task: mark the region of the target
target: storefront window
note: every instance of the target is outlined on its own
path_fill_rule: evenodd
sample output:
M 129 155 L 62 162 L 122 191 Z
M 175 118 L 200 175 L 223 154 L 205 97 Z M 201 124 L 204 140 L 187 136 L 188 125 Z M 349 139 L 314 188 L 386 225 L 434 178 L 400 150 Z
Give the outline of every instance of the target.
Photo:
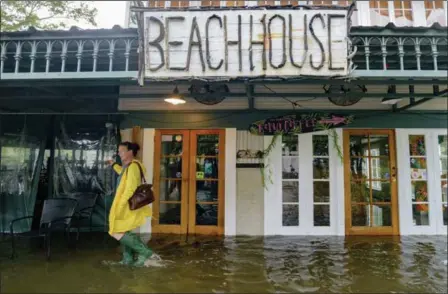
M 412 1 L 406 0 L 395 0 L 394 3 L 395 23 L 400 26 L 411 26 L 413 22 L 412 7 Z
M 313 200 L 314 204 L 314 226 L 330 226 L 330 178 L 329 155 L 329 150 L 328 146 L 329 142 L 328 136 L 324 135 L 313 135 L 313 191 L 314 195 Z
M 282 208 L 282 226 L 299 226 L 299 163 L 298 136 L 283 136 L 282 139 Z
M 232 1 L 226 1 L 226 6 L 229 7 L 239 6 L 243 6 L 245 5 L 245 1 L 243 0 L 235 1 L 236 0 Z
M 442 26 L 446 26 L 447 24 L 445 9 L 443 3 L 444 5 L 445 0 L 425 0 L 425 13 L 427 25 L 430 26 L 435 23 L 437 22 L 441 24 Z
M 448 146 L 448 135 L 438 135 L 439 152 L 440 170 L 441 171 L 440 175 L 440 179 L 442 194 L 442 205 L 443 225 L 447 226 L 448 224 L 447 210 L 448 206 L 447 204 L 448 188 L 448 156 L 447 152 Z
M 425 135 L 409 135 L 410 169 L 411 167 L 411 190 L 412 204 L 413 224 L 417 226 L 429 226 L 429 206 L 428 191 L 427 162 L 425 140 Z

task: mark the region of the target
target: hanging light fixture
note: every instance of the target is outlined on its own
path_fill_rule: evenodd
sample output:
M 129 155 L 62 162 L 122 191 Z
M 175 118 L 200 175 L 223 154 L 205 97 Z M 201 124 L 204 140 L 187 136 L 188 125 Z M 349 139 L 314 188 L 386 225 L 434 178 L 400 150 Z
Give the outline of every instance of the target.
M 168 98 L 164 99 L 164 101 L 170 103 L 174 105 L 185 104 L 186 102 L 181 96 L 179 93 L 177 86 L 176 86 L 174 90 L 172 95 Z

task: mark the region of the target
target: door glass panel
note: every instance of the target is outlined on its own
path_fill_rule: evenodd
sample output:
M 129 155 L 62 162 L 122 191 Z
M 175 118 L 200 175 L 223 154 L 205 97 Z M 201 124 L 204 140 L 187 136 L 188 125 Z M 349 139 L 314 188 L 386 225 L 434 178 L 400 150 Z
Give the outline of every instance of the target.
M 196 150 L 192 150 L 193 154 L 196 154 L 195 166 L 194 168 L 195 174 L 191 176 L 196 178 L 195 185 L 195 194 L 189 201 L 196 201 L 195 208 L 196 212 L 195 225 L 200 226 L 218 226 L 219 196 L 219 176 L 219 164 L 223 164 L 218 160 L 219 150 L 219 145 L 220 141 L 219 134 L 197 134 L 195 138 L 196 142 Z
M 298 151 L 299 147 L 299 136 L 282 136 L 282 188 L 282 226 L 299 226 L 299 155 Z
M 314 226 L 330 226 L 330 205 L 326 205 L 316 204 L 314 206 Z
M 196 207 L 196 225 L 218 226 L 218 204 L 209 205 L 199 204 L 197 202 Z
M 208 179 L 218 179 L 218 158 L 200 157 L 196 159 L 196 178 L 197 180 Z
M 329 156 L 328 147 L 328 136 L 326 135 L 313 135 L 313 155 L 316 156 Z
M 197 146 L 196 155 L 201 156 L 217 156 L 219 153 L 219 135 L 217 134 L 213 134 L 209 135 L 198 135 L 197 138 Z
M 350 161 L 350 174 L 351 180 L 367 180 L 370 176 L 370 171 L 368 167 L 368 158 L 363 158 L 359 157 L 357 158 L 351 158 Z
M 166 180 L 162 179 L 160 180 L 159 193 L 159 198 L 161 202 L 166 201 L 181 201 L 182 181 L 180 180 Z
M 285 156 L 298 156 L 299 147 L 298 142 L 297 136 L 283 136 L 282 139 L 282 155 Z
M 350 156 L 352 157 L 359 156 L 363 156 L 366 152 L 368 149 L 368 136 L 364 135 L 354 135 L 350 136 Z
M 412 205 L 413 225 L 416 226 L 425 226 L 429 225 L 429 206 L 427 176 L 427 161 L 426 154 L 425 135 L 409 135 L 410 166 L 411 188 Z
M 425 142 L 424 135 L 410 135 L 409 138 L 409 146 L 410 156 L 425 156 L 426 154 Z
M 178 179 L 182 178 L 182 158 L 180 157 L 166 157 L 161 159 L 160 174 L 160 178 Z
M 283 181 L 282 186 L 283 202 L 288 203 L 297 203 L 299 200 L 298 195 L 299 197 L 299 185 L 298 181 Z
M 162 141 L 161 151 L 162 155 L 169 156 L 173 156 L 180 155 L 182 154 L 183 140 L 183 136 L 179 134 L 175 135 L 162 135 L 161 141 Z
M 162 134 L 161 136 L 160 163 L 158 172 L 160 177 L 159 184 L 158 198 L 159 210 L 159 224 L 164 225 L 181 225 L 181 210 L 182 188 L 182 159 L 184 136 L 181 134 Z
M 391 206 L 389 205 L 373 205 L 372 208 L 372 226 L 374 227 L 391 226 L 392 224 Z
M 412 205 L 413 217 L 413 224 L 417 226 L 428 226 L 429 224 L 429 208 L 428 204 L 420 203 L 422 204 L 414 204 Z
M 392 187 L 391 183 L 392 177 L 392 171 L 390 159 L 390 152 L 389 135 L 381 135 L 373 134 L 362 136 L 350 136 L 350 148 L 351 156 L 350 169 L 352 213 L 352 226 L 367 226 L 376 227 L 391 226 L 392 222 L 391 208 L 392 192 Z
M 370 203 L 370 189 L 367 182 L 352 182 L 351 185 L 351 198 L 352 202 L 359 203 Z
M 172 225 L 180 225 L 181 223 L 181 204 L 179 203 L 161 203 L 159 207 L 159 224 Z
M 199 202 L 217 202 L 218 200 L 218 181 L 197 181 L 196 184 L 196 201 Z
M 315 158 L 313 161 L 313 178 L 316 179 L 328 179 L 329 177 L 329 159 L 327 158 Z
M 351 208 L 351 212 L 352 226 L 369 226 L 370 220 L 370 206 L 368 205 L 352 205 Z
M 299 177 L 299 173 L 298 175 L 299 169 L 299 161 L 298 157 L 284 156 L 282 159 L 282 169 L 283 179 L 298 179 Z
M 377 202 L 391 202 L 391 191 L 390 182 L 374 181 L 372 181 L 372 199 L 374 203 Z
M 327 181 L 315 181 L 313 185 L 314 189 L 314 202 L 318 202 L 323 203 L 323 202 L 328 203 L 330 202 L 330 183 Z
M 298 226 L 299 224 L 299 205 L 297 204 L 283 204 L 282 223 L 283 226 Z
M 369 139 L 370 139 L 370 149 L 371 153 L 370 156 L 389 156 L 389 136 L 387 135 L 371 135 Z

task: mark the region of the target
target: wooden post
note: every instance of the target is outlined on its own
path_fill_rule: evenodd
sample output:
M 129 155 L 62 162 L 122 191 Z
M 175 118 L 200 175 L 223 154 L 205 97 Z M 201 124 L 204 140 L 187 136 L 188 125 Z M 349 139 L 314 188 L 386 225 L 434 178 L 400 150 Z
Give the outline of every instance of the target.
M 143 144 L 143 129 L 139 126 L 134 126 L 132 129 L 132 142 L 135 143 L 139 144 L 140 148 L 140 150 L 137 155 L 136 157 L 138 160 L 142 160 Z

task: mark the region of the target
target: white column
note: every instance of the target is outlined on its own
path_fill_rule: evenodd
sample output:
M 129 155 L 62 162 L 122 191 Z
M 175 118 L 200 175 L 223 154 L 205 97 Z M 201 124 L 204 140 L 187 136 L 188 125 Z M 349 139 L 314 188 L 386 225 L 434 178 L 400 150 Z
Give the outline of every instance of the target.
M 265 173 L 267 176 L 265 182 L 266 187 L 264 190 L 264 229 L 265 235 L 281 235 L 280 230 L 282 227 L 282 155 L 281 136 L 278 136 L 274 148 L 265 159 Z M 272 140 L 273 136 L 264 136 L 264 149 L 268 148 Z M 272 180 L 272 183 L 269 181 Z
M 298 134 L 299 140 L 299 229 L 306 230 L 312 228 L 314 221 L 314 199 L 313 192 L 314 194 L 313 179 L 313 133 L 306 134 Z
M 154 145 L 155 129 L 151 129 L 145 128 L 143 131 L 143 143 L 141 147 L 142 153 L 142 163 L 146 170 L 146 178 L 147 183 L 151 184 L 153 183 L 154 165 Z M 137 229 L 140 234 L 144 234 L 144 238 L 146 242 L 149 241 L 151 232 L 151 217 L 148 217 L 146 223 L 141 226 L 141 227 Z M 149 205 L 152 207 L 152 204 Z
M 331 215 L 332 229 L 334 226 L 334 231 L 336 235 L 343 236 L 345 235 L 345 196 L 344 179 L 345 181 L 344 172 L 344 166 L 343 161 L 350 160 L 350 158 L 343 158 L 342 162 L 333 146 L 332 138 L 330 136 L 330 164 L 332 164 L 330 171 L 331 179 L 330 185 L 331 201 Z M 336 129 L 337 137 L 337 143 L 341 150 L 342 154 L 344 154 L 343 143 L 343 129 Z
M 236 142 L 237 132 L 235 128 L 227 128 L 225 135 L 225 224 L 225 228 L 224 234 L 227 236 L 231 236 L 236 235 Z

